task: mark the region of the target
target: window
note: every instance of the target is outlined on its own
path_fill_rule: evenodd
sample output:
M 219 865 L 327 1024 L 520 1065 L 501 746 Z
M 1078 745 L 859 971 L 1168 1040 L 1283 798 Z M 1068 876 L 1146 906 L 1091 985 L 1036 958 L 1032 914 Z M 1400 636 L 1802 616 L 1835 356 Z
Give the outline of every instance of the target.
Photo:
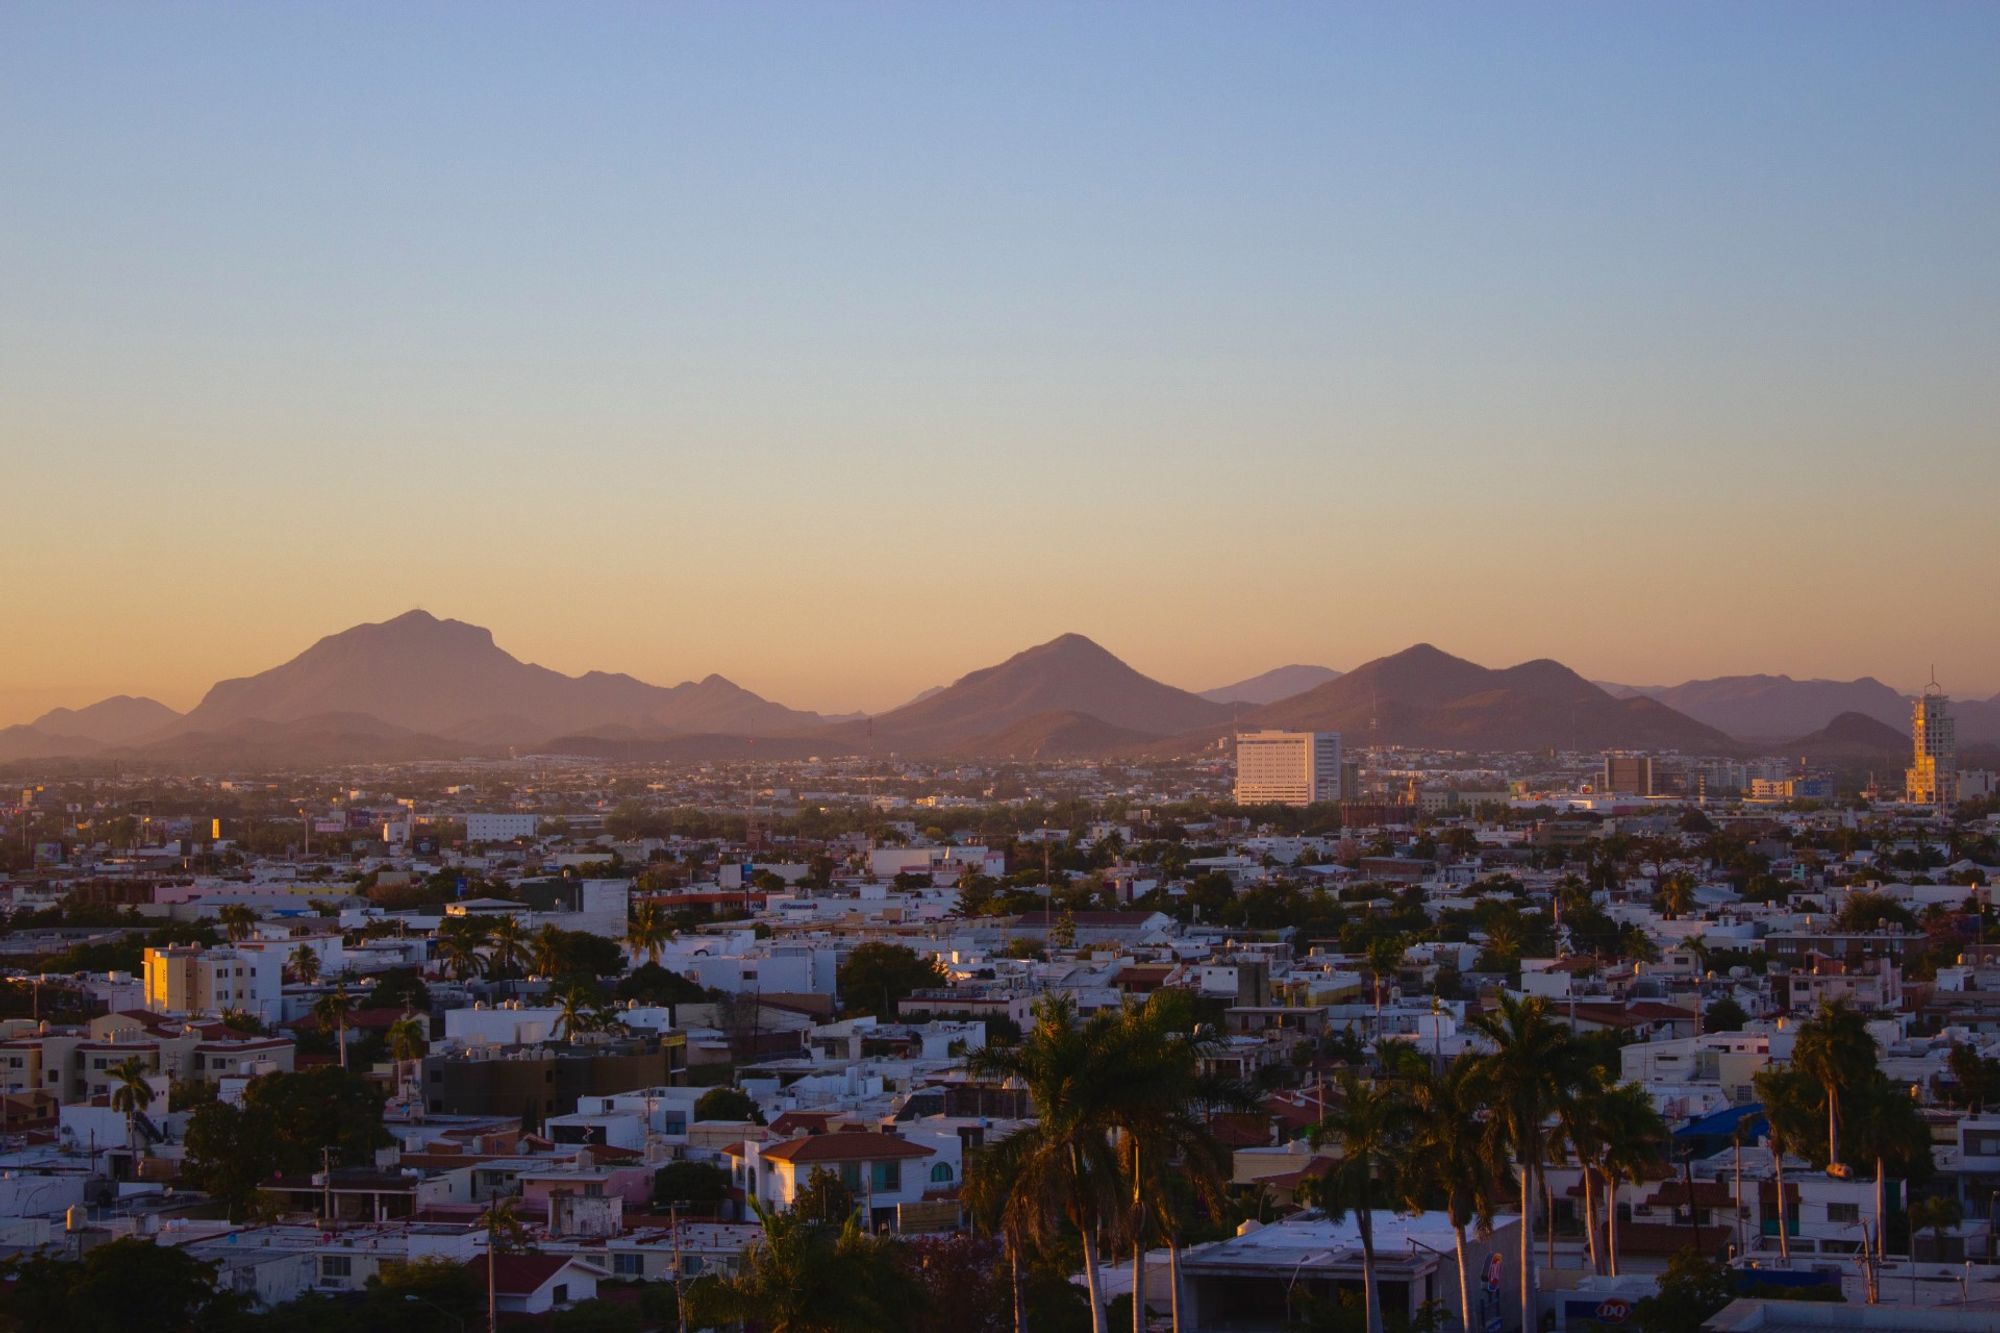
M 861 1182 L 860 1164 L 855 1162 L 845 1162 L 840 1165 L 839 1174 L 843 1186 L 851 1192 L 859 1191 Z
M 930 1182 L 935 1183 L 950 1183 L 953 1177 L 952 1167 L 949 1163 L 939 1162 L 932 1167 L 930 1173 Z
M 1830 1202 L 1828 1206 L 1828 1220 L 1832 1223 L 1854 1223 L 1859 1221 L 1859 1205 L 1855 1203 Z
M 688 1255 L 683 1258 L 681 1265 L 681 1271 L 684 1276 L 696 1276 L 704 1271 L 704 1261 L 702 1257 L 697 1255 Z
M 871 1163 L 871 1190 L 876 1191 L 895 1191 L 901 1188 L 901 1162 L 896 1160 Z
M 644 1278 L 644 1255 L 637 1253 L 615 1253 L 611 1256 L 613 1275 L 619 1277 Z
M 552 1295 L 553 1303 L 557 1305 L 568 1304 L 568 1284 L 557 1284 L 553 1289 Z
M 344 1255 L 323 1255 L 320 1260 L 320 1275 L 322 1281 L 345 1279 L 352 1277 L 352 1257 Z

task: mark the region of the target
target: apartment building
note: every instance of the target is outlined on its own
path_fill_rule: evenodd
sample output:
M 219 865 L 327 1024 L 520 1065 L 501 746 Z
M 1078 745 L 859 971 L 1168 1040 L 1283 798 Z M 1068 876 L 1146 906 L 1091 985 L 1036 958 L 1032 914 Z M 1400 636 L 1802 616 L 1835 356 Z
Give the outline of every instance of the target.
M 1237 737 L 1237 768 L 1234 798 L 1241 804 L 1279 804 L 1299 806 L 1340 801 L 1342 794 L 1341 733 L 1272 731 L 1245 732 Z

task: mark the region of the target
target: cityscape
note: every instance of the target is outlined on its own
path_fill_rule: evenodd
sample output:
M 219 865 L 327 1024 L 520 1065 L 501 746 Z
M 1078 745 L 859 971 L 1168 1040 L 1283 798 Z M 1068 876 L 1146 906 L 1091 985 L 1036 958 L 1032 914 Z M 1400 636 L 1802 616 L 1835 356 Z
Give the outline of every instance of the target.
M 0 1333 L 429 1333 L 1988 1333 L 2000 1322 L 2000 446 L 1999 9 L 1943 5 L 1563 6 L 52 5 L 0 4 L 0 275 L 0 549 L 12 573 L 0 641 Z

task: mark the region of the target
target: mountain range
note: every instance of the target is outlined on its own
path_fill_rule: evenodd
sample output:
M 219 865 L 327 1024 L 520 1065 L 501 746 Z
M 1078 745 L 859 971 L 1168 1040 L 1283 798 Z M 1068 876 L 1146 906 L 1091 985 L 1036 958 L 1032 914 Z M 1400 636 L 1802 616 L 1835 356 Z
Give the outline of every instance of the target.
M 1911 722 L 1911 697 L 1872 677 L 1843 681 L 1758 674 L 1691 680 L 1672 686 L 1631 686 L 1599 681 L 1600 686 L 1618 697 L 1642 696 L 1655 699 L 1702 722 L 1747 741 L 1773 741 L 1815 732 L 1847 713 L 1863 715 L 1907 735 Z M 1988 700 L 1954 698 L 1951 707 L 1961 745 L 2000 742 L 2000 695 Z
M 204 767 L 271 766 L 451 758 L 522 750 L 661 760 L 860 754 L 1057 760 L 1195 753 L 1236 731 L 1266 728 L 1339 730 L 1353 746 L 1380 744 L 1477 751 L 1636 748 L 1743 754 L 1782 736 L 1782 753 L 1875 762 L 1903 752 L 1908 702 L 1879 681 L 1794 681 L 1782 676 L 1746 676 L 1645 688 L 1597 684 L 1550 659 L 1491 669 L 1423 643 L 1346 672 L 1297 664 L 1198 694 L 1149 678 L 1082 634 L 1062 635 L 872 717 L 828 717 L 774 703 L 717 675 L 668 687 L 598 670 L 572 676 L 514 658 L 483 628 L 414 611 L 326 636 L 289 661 L 255 675 L 220 681 L 184 716 L 151 699 L 122 696 L 0 730 L 0 762 L 65 757 Z M 1954 701 L 1962 744 L 2000 736 L 2000 701 Z

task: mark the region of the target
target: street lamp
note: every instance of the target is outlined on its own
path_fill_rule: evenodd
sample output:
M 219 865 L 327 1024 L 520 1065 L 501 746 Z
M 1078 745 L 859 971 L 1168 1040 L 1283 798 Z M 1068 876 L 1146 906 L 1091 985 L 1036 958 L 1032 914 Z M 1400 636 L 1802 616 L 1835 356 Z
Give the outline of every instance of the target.
M 1331 1259 L 1334 1255 L 1335 1251 L 1327 1251 L 1316 1254 L 1309 1253 L 1302 1257 L 1295 1266 L 1286 1288 L 1286 1316 L 1288 1324 L 1294 1321 L 1293 1305 L 1293 1292 L 1305 1264 L 1319 1260 Z

